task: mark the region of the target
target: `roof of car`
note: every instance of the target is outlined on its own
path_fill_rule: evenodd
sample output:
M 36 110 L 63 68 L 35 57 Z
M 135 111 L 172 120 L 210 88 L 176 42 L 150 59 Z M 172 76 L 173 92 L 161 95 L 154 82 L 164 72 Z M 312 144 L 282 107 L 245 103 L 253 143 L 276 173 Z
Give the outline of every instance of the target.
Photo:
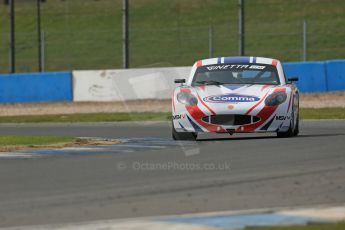
M 279 61 L 276 59 L 262 57 L 244 56 L 236 56 L 232 57 L 221 57 L 206 59 L 200 60 L 196 62 L 197 67 L 202 66 L 209 65 L 222 64 L 226 64 L 237 63 L 235 64 L 248 63 L 267 64 L 276 65 Z

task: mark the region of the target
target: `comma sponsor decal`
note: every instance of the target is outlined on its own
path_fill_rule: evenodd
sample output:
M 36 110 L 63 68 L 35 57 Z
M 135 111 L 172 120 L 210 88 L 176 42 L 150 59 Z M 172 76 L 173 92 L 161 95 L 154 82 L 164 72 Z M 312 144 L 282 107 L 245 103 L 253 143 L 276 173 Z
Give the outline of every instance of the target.
M 234 102 L 232 103 L 241 102 L 255 102 L 260 100 L 261 99 L 255 96 L 248 95 L 232 94 L 227 94 L 223 95 L 219 95 L 209 96 L 202 99 L 206 102 L 215 103 L 227 103 Z

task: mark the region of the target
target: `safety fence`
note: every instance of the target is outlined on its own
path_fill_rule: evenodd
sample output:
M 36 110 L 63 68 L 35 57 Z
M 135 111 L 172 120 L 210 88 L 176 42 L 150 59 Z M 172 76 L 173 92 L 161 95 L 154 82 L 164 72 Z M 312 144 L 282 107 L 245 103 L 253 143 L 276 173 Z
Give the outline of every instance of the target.
M 31 73 L 23 74 L 0 74 L 0 103 L 19 103 L 50 102 L 113 101 L 120 101 L 142 99 L 169 99 L 175 86 L 173 82 L 174 78 L 188 78 L 191 67 L 168 67 L 166 68 L 155 68 L 107 70 L 87 71 L 59 72 Z M 299 77 L 299 81 L 296 83 L 302 93 L 338 91 L 345 90 L 345 60 L 331 60 L 327 61 L 283 63 L 285 73 L 288 77 L 293 76 Z
M 40 63 L 44 71 L 108 69 L 122 68 L 123 49 L 122 28 L 122 0 L 42 0 L 41 8 L 37 7 L 37 0 L 15 0 L 15 41 L 11 47 L 10 12 L 9 5 L 4 4 L 9 0 L 0 0 L 0 73 L 11 72 L 12 62 L 11 50 L 14 54 L 15 72 L 34 72 L 39 70 Z M 225 1 L 197 0 L 138 0 L 129 2 L 129 64 L 130 68 L 176 66 L 188 66 L 193 60 L 207 57 L 234 56 L 239 54 L 239 7 L 238 0 Z M 245 54 L 253 56 L 276 57 L 285 62 L 339 59 L 344 58 L 345 48 L 345 13 L 344 0 L 256 0 L 254 1 L 245 1 Z

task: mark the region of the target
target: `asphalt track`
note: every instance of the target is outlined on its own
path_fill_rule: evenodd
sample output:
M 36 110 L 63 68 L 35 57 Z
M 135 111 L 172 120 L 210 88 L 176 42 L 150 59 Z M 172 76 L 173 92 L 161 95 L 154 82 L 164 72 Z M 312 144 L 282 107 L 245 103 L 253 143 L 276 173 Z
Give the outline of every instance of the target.
M 333 121 L 302 121 L 301 126 L 301 135 L 295 138 L 279 139 L 272 135 L 235 135 L 231 137 L 224 135 L 205 135 L 196 143 L 180 143 L 172 145 L 167 144 L 165 148 L 145 148 L 155 139 L 171 144 L 169 123 L 120 123 L 63 125 L 59 124 L 42 125 L 0 125 L 0 134 L 51 135 L 65 135 L 116 138 L 139 138 L 142 146 L 134 151 L 110 152 L 82 155 L 52 155 L 40 158 L 16 159 L 0 159 L 0 227 L 11 226 L 74 222 L 120 218 L 231 210 L 328 204 L 345 204 L 345 120 Z

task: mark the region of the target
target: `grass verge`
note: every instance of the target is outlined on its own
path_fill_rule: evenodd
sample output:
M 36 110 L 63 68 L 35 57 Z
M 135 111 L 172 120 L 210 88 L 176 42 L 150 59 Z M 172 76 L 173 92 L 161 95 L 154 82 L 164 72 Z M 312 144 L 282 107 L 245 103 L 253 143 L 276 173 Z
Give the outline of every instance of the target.
M 52 122 L 110 122 L 133 121 L 154 121 L 167 120 L 171 114 L 169 113 L 158 113 L 145 112 L 141 113 L 101 113 L 79 114 L 53 115 L 40 115 L 18 116 L 6 116 L 0 117 L 0 123 L 29 123 Z
M 0 136 L 0 146 L 21 145 L 31 146 L 34 145 L 44 145 L 53 144 L 64 143 L 73 142 L 77 140 L 78 139 L 73 137 L 57 136 Z
M 248 230 L 344 230 L 345 228 L 345 222 L 339 222 L 341 223 L 322 224 L 313 224 L 302 226 L 292 226 L 274 227 L 250 227 L 245 229 Z
M 345 119 L 345 108 L 301 108 L 300 112 L 301 119 Z
M 53 115 L 40 115 L 18 116 L 4 116 L 0 117 L 0 123 L 31 123 L 54 122 L 110 122 L 133 121 L 164 121 L 170 119 L 171 114 L 166 112 L 144 112 L 142 113 L 102 113 L 80 114 Z M 300 112 L 301 119 L 345 119 L 345 108 L 301 108 L 301 114 Z
M 89 145 L 107 145 L 116 144 L 120 141 L 112 140 L 102 140 L 82 139 L 74 137 L 58 136 L 0 136 L 0 152 L 5 152 L 19 150 L 27 149 L 44 148 L 54 148 L 73 147 Z

